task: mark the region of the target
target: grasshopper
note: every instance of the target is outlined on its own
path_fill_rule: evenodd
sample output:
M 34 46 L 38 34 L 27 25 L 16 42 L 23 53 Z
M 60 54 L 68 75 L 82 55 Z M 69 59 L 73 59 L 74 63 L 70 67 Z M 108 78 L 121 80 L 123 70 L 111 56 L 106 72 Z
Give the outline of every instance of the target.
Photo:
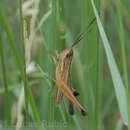
M 56 105 L 58 106 L 60 105 L 62 100 L 63 94 L 68 98 L 68 110 L 71 115 L 75 114 L 74 113 L 73 104 L 74 104 L 78 107 L 81 112 L 82 116 L 87 115 L 87 113 L 83 106 L 82 106 L 76 98 L 77 94 L 78 95 L 80 94 L 74 90 L 76 89 L 72 88 L 71 73 L 70 75 L 71 68 L 71 64 L 73 57 L 73 47 L 83 39 L 85 33 L 81 33 L 75 41 L 71 46 L 71 47 L 68 48 L 61 52 L 60 54 L 56 53 L 57 57 L 56 59 L 53 55 L 51 55 L 55 63 L 56 67 L 56 71 L 55 73 L 56 77 L 55 84 L 56 82 L 55 88 L 57 89 L 56 98 L 55 96 L 56 100 Z M 88 26 L 88 27 L 95 21 L 95 17 L 90 23 Z M 89 29 L 88 33 L 90 31 Z

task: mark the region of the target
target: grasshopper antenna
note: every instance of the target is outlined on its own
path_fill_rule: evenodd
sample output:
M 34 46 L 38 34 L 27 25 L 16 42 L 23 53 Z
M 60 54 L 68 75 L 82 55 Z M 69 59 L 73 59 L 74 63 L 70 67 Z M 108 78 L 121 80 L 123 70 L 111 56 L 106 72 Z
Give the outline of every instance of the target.
M 89 29 L 90 27 L 95 21 L 96 20 L 96 17 L 94 19 L 92 19 L 92 21 L 88 24 L 87 29 L 88 31 L 87 32 L 85 31 L 80 34 L 72 45 L 73 48 L 77 43 L 79 43 L 84 37 L 89 32 L 91 31 L 91 29 Z M 89 29 L 89 30 L 88 29 Z

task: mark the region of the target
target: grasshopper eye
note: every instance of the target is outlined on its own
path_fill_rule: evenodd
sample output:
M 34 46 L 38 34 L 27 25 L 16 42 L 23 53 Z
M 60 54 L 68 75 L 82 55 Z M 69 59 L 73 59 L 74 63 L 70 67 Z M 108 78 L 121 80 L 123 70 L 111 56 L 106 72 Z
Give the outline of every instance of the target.
M 73 55 L 73 51 L 71 50 L 66 56 L 66 58 L 72 57 Z

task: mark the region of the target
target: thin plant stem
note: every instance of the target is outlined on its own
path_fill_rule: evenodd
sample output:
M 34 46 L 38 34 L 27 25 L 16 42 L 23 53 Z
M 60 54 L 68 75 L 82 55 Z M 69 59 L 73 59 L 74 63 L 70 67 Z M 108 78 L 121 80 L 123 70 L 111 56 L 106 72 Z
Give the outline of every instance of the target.
M 51 17 L 50 30 L 49 28 L 50 34 L 50 39 L 49 48 L 51 52 L 54 52 L 56 48 L 56 39 L 57 27 L 56 29 L 57 25 L 56 27 L 57 23 L 56 19 L 57 5 L 57 0 L 53 0 L 52 3 L 52 12 Z M 48 118 L 49 122 L 54 122 L 54 99 L 52 95 L 54 83 L 52 82 L 51 81 L 51 86 L 49 87 L 51 87 L 49 95 L 49 104 L 48 108 L 49 108 Z M 50 75 L 53 75 L 54 77 L 54 65 L 50 64 L 49 65 L 49 71 Z
M 6 69 L 5 64 L 6 66 L 5 62 L 4 51 L 4 49 L 2 41 L 1 28 L 0 29 L 0 51 L 1 63 L 2 67 L 3 79 L 5 92 L 6 102 L 7 115 L 8 119 L 8 125 L 11 125 L 11 112 L 10 109 L 11 111 L 10 107 L 9 94 L 8 89 L 7 76 Z
M 65 38 L 66 30 L 64 20 L 64 0 L 58 0 L 59 10 L 59 22 L 60 24 L 59 29 L 61 42 L 61 46 L 60 46 L 62 50 L 65 49 Z
M 24 35 L 24 30 L 23 21 L 23 17 L 22 4 L 23 4 L 22 0 L 19 0 L 19 5 L 20 19 L 20 29 L 21 35 L 22 49 L 23 59 L 22 57 L 23 61 L 22 59 L 23 63 L 23 67 L 24 79 L 24 85 L 25 99 L 25 108 L 26 116 L 26 120 L 29 121 L 29 117 L 28 104 L 28 99 L 27 86 L 28 88 L 27 83 L 26 68 L 25 54 L 25 50 Z

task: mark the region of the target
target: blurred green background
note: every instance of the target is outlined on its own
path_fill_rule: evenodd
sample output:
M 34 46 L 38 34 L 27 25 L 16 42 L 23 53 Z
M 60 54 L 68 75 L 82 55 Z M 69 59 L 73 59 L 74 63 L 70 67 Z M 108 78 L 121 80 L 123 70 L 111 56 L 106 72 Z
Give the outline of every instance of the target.
M 91 3 L 89 0 L 55 0 L 52 2 L 55 6 L 51 4 L 51 0 L 40 0 L 33 2 L 30 0 L 25 0 L 23 6 L 23 15 L 26 22 L 27 36 L 31 42 L 31 46 L 30 50 L 25 46 L 25 52 L 30 54 L 30 58 L 29 63 L 31 68 L 31 72 L 28 72 L 27 77 L 29 83 L 32 91 L 33 97 L 35 101 L 37 110 L 41 120 L 47 129 L 84 130 L 127 130 L 127 126 L 123 122 L 120 113 L 113 84 L 102 41 L 99 34 L 96 22 L 90 26 L 91 30 L 80 43 L 74 49 L 74 56 L 71 73 L 73 86 L 80 94 L 78 99 L 88 112 L 88 116 L 83 117 L 75 106 L 75 116 L 69 115 L 66 109 L 66 98 L 64 97 L 60 108 L 57 108 L 54 104 L 54 96 L 53 88 L 54 84 L 47 80 L 46 77 L 36 66 L 38 66 L 48 75 L 55 78 L 54 71 L 55 73 L 55 68 L 51 59 L 48 53 L 49 49 L 55 56 L 55 51 L 62 52 L 65 48 L 70 47 L 79 34 L 85 30 L 89 22 L 95 17 L 93 11 Z M 123 69 L 123 65 L 120 42 L 120 31 L 117 7 L 118 8 L 119 1 L 107 0 L 96 0 L 95 4 L 100 16 L 103 26 L 108 38 L 118 67 L 123 80 L 124 78 Z M 16 126 L 18 119 L 18 105 L 22 91 L 23 84 L 17 64 L 12 50 L 9 44 L 8 38 L 2 24 L 0 24 L 0 30 L 2 38 L 5 60 L 5 64 L 7 76 L 7 81 L 9 92 L 9 97 L 11 117 L 12 124 Z M 18 0 L 0 0 L 0 3 L 3 8 L 14 37 L 19 54 L 22 58 L 22 53 L 20 35 L 19 4 Z M 128 79 L 129 82 L 130 68 L 129 56 L 130 48 L 129 42 L 130 40 L 130 0 L 120 1 L 120 14 L 122 17 L 122 23 L 124 32 L 126 60 Z M 2 130 L 3 123 L 7 121 L 7 107 L 5 97 L 2 75 L 2 69 L 0 63 L 0 126 Z M 21 122 L 26 121 L 24 105 L 21 112 Z M 34 119 L 32 110 L 29 104 L 29 113 L 31 122 L 35 122 Z M 50 8 L 52 8 L 52 16 L 51 13 Z M 26 130 L 30 128 L 22 128 Z M 54 123 L 60 123 L 57 125 Z M 29 5 L 29 7 L 25 6 Z

